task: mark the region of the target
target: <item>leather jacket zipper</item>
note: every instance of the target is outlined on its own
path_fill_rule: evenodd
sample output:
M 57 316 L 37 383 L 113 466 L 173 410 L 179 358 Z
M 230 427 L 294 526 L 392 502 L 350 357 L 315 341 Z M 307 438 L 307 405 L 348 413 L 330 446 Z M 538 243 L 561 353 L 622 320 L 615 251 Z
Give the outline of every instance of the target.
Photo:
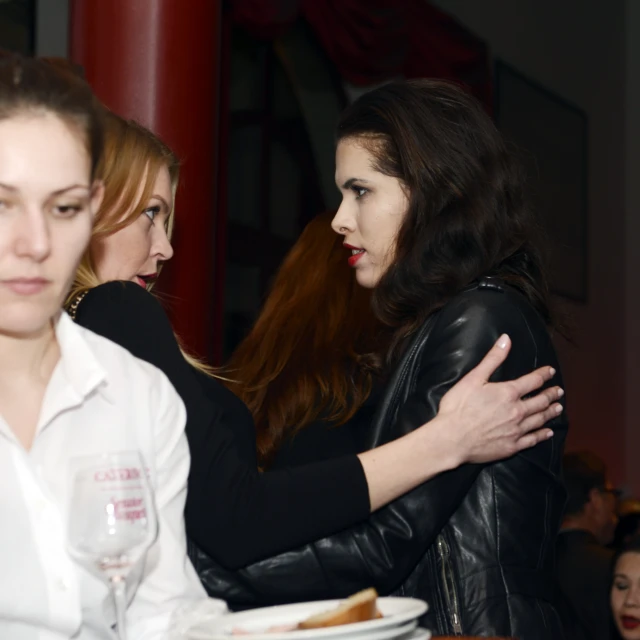
M 453 572 L 450 561 L 450 553 L 449 548 L 444 538 L 441 534 L 437 540 L 438 551 L 441 561 L 442 578 L 448 610 L 455 635 L 462 635 L 463 632 L 460 618 L 458 598 L 453 576 Z

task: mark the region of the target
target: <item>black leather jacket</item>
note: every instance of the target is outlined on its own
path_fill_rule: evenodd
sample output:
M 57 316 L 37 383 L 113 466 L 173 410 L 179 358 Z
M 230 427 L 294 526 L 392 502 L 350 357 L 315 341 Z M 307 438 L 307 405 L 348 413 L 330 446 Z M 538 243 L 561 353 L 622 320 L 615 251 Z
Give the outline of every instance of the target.
M 552 422 L 554 438 L 504 461 L 487 465 L 467 465 L 440 475 L 370 516 L 366 522 L 304 547 L 259 562 L 236 572 L 227 572 L 193 547 L 190 552 L 202 581 L 211 595 L 227 599 L 233 607 L 243 607 L 346 596 L 372 585 L 382 594 L 409 595 L 425 599 L 431 606 L 422 624 L 437 634 L 506 636 L 527 640 L 561 640 L 564 636 L 554 602 L 554 547 L 565 499 L 561 478 L 561 460 L 568 423 L 564 413 Z M 370 448 L 382 444 L 418 428 L 436 415 L 442 395 L 483 357 L 502 333 L 508 333 L 514 343 L 508 359 L 495 375 L 494 380 L 513 379 L 541 365 L 550 365 L 559 371 L 557 357 L 544 323 L 524 297 L 498 280 L 486 278 L 464 291 L 427 320 L 411 341 L 388 384 L 370 432 Z M 552 382 L 563 384 L 559 372 Z

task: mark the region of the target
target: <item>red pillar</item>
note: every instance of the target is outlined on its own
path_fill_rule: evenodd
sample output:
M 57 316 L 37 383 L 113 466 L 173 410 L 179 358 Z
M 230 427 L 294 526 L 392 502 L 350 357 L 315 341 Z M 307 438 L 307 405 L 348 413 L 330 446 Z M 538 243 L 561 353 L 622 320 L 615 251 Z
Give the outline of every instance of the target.
M 109 108 L 122 115 L 137 120 L 155 132 L 172 147 L 183 163 L 176 205 L 176 224 L 174 236 L 175 256 L 163 271 L 160 287 L 165 294 L 174 328 L 188 349 L 196 355 L 209 356 L 213 342 L 212 330 L 213 308 L 221 308 L 221 301 L 214 301 L 214 244 L 218 147 L 221 0 L 71 0 L 71 58 L 82 66 L 97 95 Z

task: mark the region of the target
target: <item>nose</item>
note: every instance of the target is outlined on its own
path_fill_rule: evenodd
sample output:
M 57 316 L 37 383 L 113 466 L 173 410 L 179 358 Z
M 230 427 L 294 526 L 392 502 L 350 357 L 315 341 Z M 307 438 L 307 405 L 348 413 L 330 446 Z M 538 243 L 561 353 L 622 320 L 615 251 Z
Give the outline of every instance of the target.
M 47 258 L 51 251 L 51 235 L 48 221 L 45 213 L 40 208 L 34 207 L 22 211 L 16 218 L 15 223 L 15 252 L 19 257 L 28 258 L 37 262 L 41 262 Z
M 350 214 L 348 205 L 343 198 L 343 200 L 334 217 L 331 224 L 332 228 L 337 234 L 344 235 L 350 232 L 353 232 L 355 226 L 353 216 Z
M 640 585 L 634 584 L 628 589 L 625 600 L 625 606 L 630 607 L 636 608 L 640 607 Z
M 158 232 L 154 246 L 153 255 L 162 261 L 168 261 L 173 257 L 174 251 L 168 237 L 164 226 L 160 226 L 158 228 Z

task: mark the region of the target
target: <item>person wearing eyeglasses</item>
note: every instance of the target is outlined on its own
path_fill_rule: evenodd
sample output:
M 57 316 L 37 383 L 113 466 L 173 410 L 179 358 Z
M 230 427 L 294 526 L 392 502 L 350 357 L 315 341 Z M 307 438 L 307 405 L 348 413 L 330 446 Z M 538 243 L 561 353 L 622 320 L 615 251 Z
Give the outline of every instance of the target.
M 565 454 L 563 461 L 564 480 L 568 496 L 562 527 L 557 543 L 557 572 L 560 591 L 572 613 L 574 621 L 581 630 L 581 636 L 589 640 L 609 640 L 610 632 L 609 593 L 611 567 L 613 552 L 605 547 L 612 541 L 617 521 L 617 500 L 619 493 L 611 484 L 604 461 L 592 452 L 585 451 Z

